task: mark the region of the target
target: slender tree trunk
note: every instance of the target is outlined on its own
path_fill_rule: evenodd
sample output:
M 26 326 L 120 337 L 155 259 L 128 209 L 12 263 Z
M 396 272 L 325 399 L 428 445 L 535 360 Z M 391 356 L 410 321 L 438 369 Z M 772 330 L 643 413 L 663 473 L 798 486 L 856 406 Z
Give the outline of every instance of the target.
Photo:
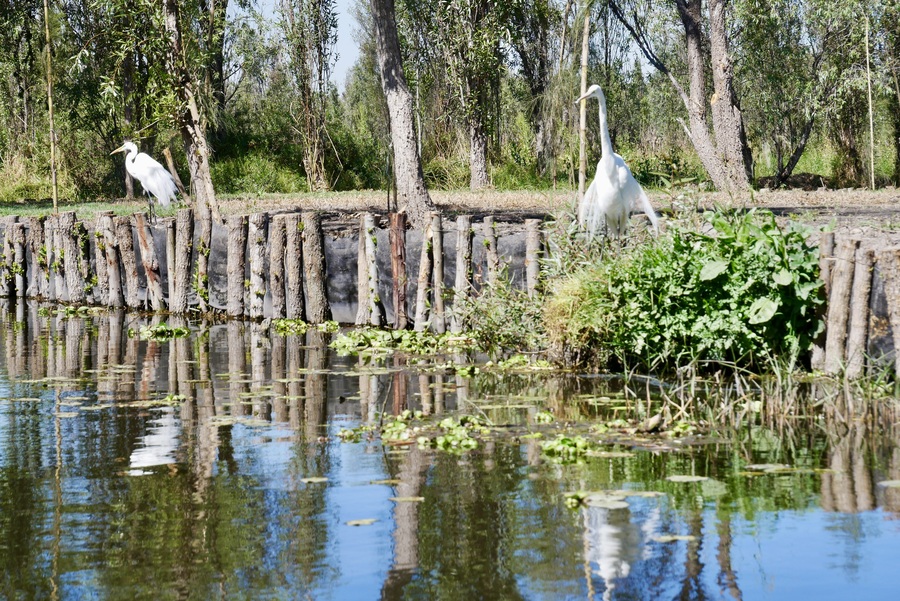
M 469 125 L 470 137 L 470 189 L 474 191 L 487 187 L 490 185 L 487 169 L 487 137 L 483 123 L 477 119 L 472 119 Z
M 53 88 L 52 59 L 52 50 L 51 37 L 49 23 L 49 0 L 44 0 L 44 22 L 46 42 L 46 64 L 47 94 L 49 125 L 50 159 L 52 190 L 52 200 L 54 213 L 58 213 L 58 189 L 57 178 L 56 135 L 54 123 Z
M 587 142 L 586 132 L 587 116 L 586 110 L 587 100 L 580 101 L 579 114 L 579 170 L 578 195 L 579 203 L 586 190 L 587 168 L 587 152 L 586 148 Z M 584 95 L 587 90 L 588 60 L 589 56 L 590 22 L 590 10 L 586 7 L 583 29 L 581 64 L 581 81 L 580 94 Z
M 412 95 L 407 85 L 403 71 L 395 17 L 395 0 L 371 0 L 375 29 L 376 51 L 379 72 L 389 112 L 391 137 L 394 156 L 393 165 L 399 204 L 405 208 L 414 227 L 424 229 L 430 220 L 430 213 L 436 209 L 426 189 L 417 147 Z

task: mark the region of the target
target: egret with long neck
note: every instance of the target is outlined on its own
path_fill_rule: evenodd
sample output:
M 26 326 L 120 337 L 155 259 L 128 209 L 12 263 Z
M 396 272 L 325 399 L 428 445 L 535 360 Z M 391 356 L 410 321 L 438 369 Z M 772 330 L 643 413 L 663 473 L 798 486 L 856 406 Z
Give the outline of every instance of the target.
M 148 196 L 150 215 L 152 220 L 153 212 L 153 201 L 149 196 L 152 195 L 160 206 L 168 207 L 172 201 L 176 197 L 177 189 L 173 176 L 158 162 L 145 153 L 140 153 L 134 142 L 126 141 L 122 146 L 111 153 L 127 152 L 125 163 L 126 170 L 130 176 L 139 181 Z

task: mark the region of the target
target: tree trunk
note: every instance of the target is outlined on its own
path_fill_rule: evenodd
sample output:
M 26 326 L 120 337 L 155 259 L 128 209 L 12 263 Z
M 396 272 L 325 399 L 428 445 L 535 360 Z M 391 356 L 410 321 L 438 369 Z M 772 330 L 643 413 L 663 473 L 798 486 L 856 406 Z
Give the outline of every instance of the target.
M 398 197 L 401 207 L 405 206 L 412 226 L 423 230 L 430 220 L 430 213 L 436 209 L 426 189 L 417 146 L 412 95 L 407 86 L 403 70 L 396 26 L 394 0 L 370 0 L 374 19 L 377 61 L 383 89 L 388 107 L 391 135 L 394 157 L 393 165 Z
M 586 192 L 587 167 L 587 152 L 586 148 L 587 142 L 586 132 L 587 116 L 586 111 L 587 99 L 580 101 L 579 114 L 579 166 L 578 197 L 579 203 Z M 590 29 L 590 11 L 588 10 L 585 16 L 583 29 L 581 67 L 581 80 L 580 95 L 584 95 L 587 90 L 587 80 L 589 49 Z
M 470 189 L 474 191 L 487 187 L 490 185 L 487 169 L 487 137 L 483 123 L 474 119 L 470 123 L 469 127 L 470 137 Z

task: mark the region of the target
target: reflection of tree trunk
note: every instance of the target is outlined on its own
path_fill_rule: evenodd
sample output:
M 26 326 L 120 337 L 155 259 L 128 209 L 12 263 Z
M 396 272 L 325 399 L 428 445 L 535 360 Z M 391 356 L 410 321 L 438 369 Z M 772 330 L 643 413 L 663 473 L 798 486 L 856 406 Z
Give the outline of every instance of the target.
M 196 449 L 194 467 L 195 498 L 200 506 L 205 506 L 207 488 L 212 477 L 218 449 L 218 425 L 212 421 L 217 413 L 210 364 L 210 346 L 208 324 L 204 321 L 204 329 L 196 336 L 197 346 L 197 363 L 198 369 L 196 389 L 196 402 L 198 411 L 197 424 Z
M 255 393 L 254 398 L 253 413 L 255 417 L 267 421 L 271 419 L 271 406 L 266 397 L 261 395 L 263 388 L 267 385 L 266 372 L 266 367 L 268 355 L 268 332 L 264 325 L 253 322 L 251 326 L 251 372 L 252 376 L 251 391 Z
M 428 375 L 424 374 L 420 374 L 418 377 L 419 395 L 419 407 L 424 414 L 430 415 L 433 410 L 432 391 L 430 387 L 430 379 Z
M 229 321 L 227 325 L 228 351 L 229 391 L 229 396 L 231 404 L 231 415 L 236 416 L 246 415 L 243 396 L 246 386 L 247 375 L 246 370 L 246 352 L 243 327 L 241 323 L 234 321 Z
M 420 502 L 398 502 L 394 504 L 393 558 L 392 565 L 382 586 L 381 598 L 385 600 L 403 599 L 405 586 L 411 581 L 419 562 L 418 546 L 419 512 Z M 394 493 L 399 497 L 414 497 L 419 496 L 428 464 L 428 459 L 424 452 L 413 446 L 408 453 L 404 454 L 399 471 L 394 477 L 400 480 Z
M 286 376 L 286 340 L 284 336 L 273 334 L 271 337 L 271 373 L 273 389 L 273 417 L 276 422 L 287 422 L 289 418 L 288 413 L 288 405 L 285 397 L 288 394 L 285 380 Z
M 305 413 L 307 441 L 315 441 L 320 434 L 325 432 L 319 428 L 326 423 L 326 377 L 324 373 L 326 352 L 327 348 L 324 333 L 317 329 L 310 329 L 307 333 L 307 352 L 306 397 Z
M 737 577 L 733 569 L 731 558 L 732 535 L 731 512 L 723 511 L 719 518 L 717 529 L 719 540 L 717 548 L 717 558 L 719 566 L 718 584 L 722 587 L 728 590 L 731 597 L 736 600 L 742 599 L 742 593 L 737 582 Z
M 852 513 L 869 510 L 875 507 L 873 480 L 867 459 L 867 446 L 865 440 L 865 426 L 857 424 L 849 433 L 833 444 L 829 456 L 829 472 L 823 473 L 821 480 L 821 503 L 824 511 L 838 511 L 846 513 Z
M 702 539 L 703 514 L 702 508 L 692 508 L 688 520 L 689 534 L 695 538 L 687 542 L 687 550 L 685 560 L 684 578 L 682 582 L 682 587 L 678 598 L 684 601 L 702 600 L 707 598 L 701 578 L 703 567 L 700 557 L 701 553 Z
M 301 349 L 301 340 L 299 336 L 295 335 L 286 337 L 287 352 L 287 376 L 288 382 L 289 424 L 293 430 L 297 430 L 301 422 L 301 409 L 303 406 L 303 393 L 302 382 L 300 378 L 300 373 L 303 368 L 303 352 Z

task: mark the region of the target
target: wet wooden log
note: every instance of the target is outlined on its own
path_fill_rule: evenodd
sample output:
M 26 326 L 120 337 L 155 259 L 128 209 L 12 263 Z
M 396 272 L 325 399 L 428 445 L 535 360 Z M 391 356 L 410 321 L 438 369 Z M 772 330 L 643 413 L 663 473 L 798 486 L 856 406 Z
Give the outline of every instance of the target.
M 407 290 L 408 278 L 406 270 L 406 225 L 407 217 L 405 213 L 391 213 L 389 217 L 390 224 L 389 239 L 391 250 L 392 290 L 392 296 L 394 311 L 394 329 L 401 330 L 406 329 L 408 324 L 407 303 Z
M 15 293 L 13 268 L 14 254 L 14 249 L 12 240 L 13 232 L 12 233 L 13 226 L 19 219 L 15 216 L 7 216 L 2 218 L 3 235 L 2 240 L 2 264 L 0 264 L 0 281 L 2 281 L 2 297 L 12 297 Z
M 451 331 L 458 333 L 462 331 L 459 307 L 455 304 L 467 298 L 471 290 L 472 270 L 472 247 L 473 231 L 471 225 L 471 218 L 467 215 L 461 215 L 457 217 L 456 228 L 457 232 L 456 245 L 455 279 L 453 295 L 455 308 L 451 317 Z
M 830 295 L 831 283 L 832 264 L 834 260 L 834 232 L 824 232 L 820 235 L 819 248 L 819 261 L 820 277 L 824 284 L 826 304 L 822 308 L 820 312 L 820 317 L 824 320 L 827 314 L 827 303 Z M 813 370 L 820 371 L 824 370 L 825 364 L 825 343 L 826 333 L 824 330 L 813 343 L 811 358 L 811 367 Z
M 884 288 L 884 292 L 887 302 L 888 316 L 892 334 L 894 350 L 894 361 L 895 379 L 900 373 L 900 246 L 877 251 L 876 258 Z
M 234 215 L 227 218 L 227 226 L 228 234 L 226 266 L 227 274 L 227 289 L 226 312 L 230 317 L 238 317 L 244 315 L 245 285 L 245 264 L 247 233 L 247 217 L 240 215 Z
M 25 224 L 16 222 L 12 227 L 12 240 L 14 256 L 13 268 L 15 289 L 15 293 L 18 298 L 25 298 L 27 294 L 26 271 L 25 267 L 26 265 L 26 241 Z
M 847 361 L 845 374 L 847 378 L 856 379 L 862 375 L 865 366 L 866 346 L 868 335 L 869 312 L 874 258 L 874 250 L 859 248 L 855 256 L 855 268 L 850 299 L 850 313 L 846 352 Z
M 377 242 L 374 216 L 370 213 L 365 213 L 363 217 L 363 226 L 367 271 L 367 297 L 369 308 L 369 324 L 373 326 L 381 326 L 383 322 L 383 316 L 382 305 L 378 291 L 377 254 Z
M 114 307 L 124 307 L 124 296 L 122 288 L 122 278 L 119 266 L 119 259 L 116 238 L 114 231 L 113 216 L 112 212 L 106 212 L 98 215 L 97 222 L 98 232 L 102 235 L 103 257 L 105 261 L 108 280 L 108 289 L 107 306 Z
M 444 290 L 443 286 L 444 274 L 443 247 L 443 232 L 442 219 L 440 213 L 432 213 L 431 217 L 432 235 L 432 246 L 433 268 L 432 272 L 433 302 L 433 308 L 431 324 L 433 332 L 442 333 L 446 332 L 446 319 L 444 303 Z
M 76 217 L 75 212 L 63 212 L 57 217 L 61 240 L 61 255 L 63 266 L 63 272 L 66 282 L 67 298 L 70 303 L 83 304 L 86 298 L 85 287 L 85 282 L 81 272 L 81 246 L 75 236 L 76 228 Z
M 44 218 L 39 216 L 27 217 L 28 228 L 27 233 L 27 250 L 30 257 L 29 263 L 32 267 L 32 277 L 29 295 L 44 298 L 48 297 L 49 287 L 47 256 L 47 251 L 44 240 Z
M 532 299 L 537 293 L 540 274 L 540 259 L 542 250 L 541 231 L 541 220 L 537 219 L 527 219 L 525 222 L 525 234 L 526 238 L 525 243 L 526 248 L 525 259 L 526 285 L 526 292 Z
M 322 323 L 330 319 L 330 308 L 328 302 L 325 285 L 325 261 L 322 238 L 321 218 L 318 213 L 311 211 L 302 212 L 303 231 L 302 229 L 304 275 L 306 283 L 306 302 L 307 320 L 311 323 Z
M 162 279 L 160 271 L 160 267 L 151 229 L 144 213 L 135 213 L 134 217 L 140 253 L 147 284 L 147 301 L 153 311 L 165 310 L 167 306 L 162 285 Z
M 269 236 L 270 255 L 269 264 L 270 289 L 272 301 L 272 318 L 286 318 L 285 256 L 286 246 L 286 226 L 285 215 L 275 215 L 272 219 Z
M 366 246 L 365 219 L 364 214 L 361 214 L 359 219 L 357 253 L 357 311 L 355 319 L 355 325 L 364 325 L 368 323 L 370 311 L 368 277 L 368 264 L 366 252 Z
M 83 221 L 76 221 L 73 230 L 73 236 L 75 244 L 75 250 L 77 258 L 77 267 L 80 271 L 81 279 L 84 283 L 84 289 L 86 300 L 91 302 L 96 303 L 96 295 L 94 291 L 96 284 L 96 277 L 91 265 L 91 260 L 92 252 L 90 235 Z
M 302 241 L 300 218 L 299 214 L 288 214 L 285 218 L 286 239 L 285 262 L 286 302 L 286 315 L 288 319 L 303 319 L 304 313 Z
M 198 220 L 196 224 L 198 228 L 198 234 L 195 273 L 193 279 L 193 285 L 198 298 L 199 311 L 203 314 L 209 313 L 212 309 L 209 303 L 209 259 L 212 243 L 212 228 L 213 222 L 211 212 L 207 209 L 197 211 Z
M 414 329 L 417 331 L 424 331 L 428 324 L 427 305 L 428 307 L 428 285 L 431 279 L 432 259 L 432 225 L 429 221 L 423 233 L 420 255 L 419 272 L 417 280 L 416 306 L 414 320 Z
M 125 292 L 125 303 L 130 308 L 135 309 L 140 307 L 140 282 L 137 267 L 137 260 L 134 248 L 134 239 L 131 218 L 127 216 L 115 217 L 116 238 L 124 274 Z
M 825 362 L 824 371 L 833 375 L 839 373 L 845 366 L 845 357 L 847 330 L 850 309 L 849 304 L 855 266 L 855 256 L 860 240 L 852 238 L 843 238 L 838 241 L 829 300 L 826 325 Z
M 166 229 L 166 251 L 167 285 L 167 303 L 171 311 L 172 303 L 176 295 L 175 282 L 175 273 L 176 269 L 175 265 L 176 245 L 176 225 L 174 220 L 168 220 L 165 225 Z
M 193 211 L 189 209 L 179 209 L 176 214 L 175 222 L 174 275 L 174 293 L 169 301 L 169 307 L 171 312 L 179 314 L 186 313 L 189 307 L 189 293 L 191 286 L 191 264 L 193 245 Z
M 57 215 L 48 220 L 51 226 L 51 236 L 53 252 L 52 267 L 52 278 L 55 297 L 56 300 L 66 300 L 68 296 L 64 270 L 65 266 L 64 247 L 62 229 L 60 225 L 60 217 Z
M 499 254 L 497 245 L 498 243 L 496 234 L 494 218 L 491 216 L 486 216 L 483 221 L 483 235 L 485 239 L 485 251 L 487 270 L 485 279 L 485 283 L 492 284 L 496 283 L 500 268 Z
M 264 300 L 266 293 L 266 274 L 265 257 L 268 217 L 267 213 L 254 213 L 248 217 L 248 259 L 250 274 L 250 281 L 248 314 L 251 319 L 258 319 L 263 317 L 264 305 Z

